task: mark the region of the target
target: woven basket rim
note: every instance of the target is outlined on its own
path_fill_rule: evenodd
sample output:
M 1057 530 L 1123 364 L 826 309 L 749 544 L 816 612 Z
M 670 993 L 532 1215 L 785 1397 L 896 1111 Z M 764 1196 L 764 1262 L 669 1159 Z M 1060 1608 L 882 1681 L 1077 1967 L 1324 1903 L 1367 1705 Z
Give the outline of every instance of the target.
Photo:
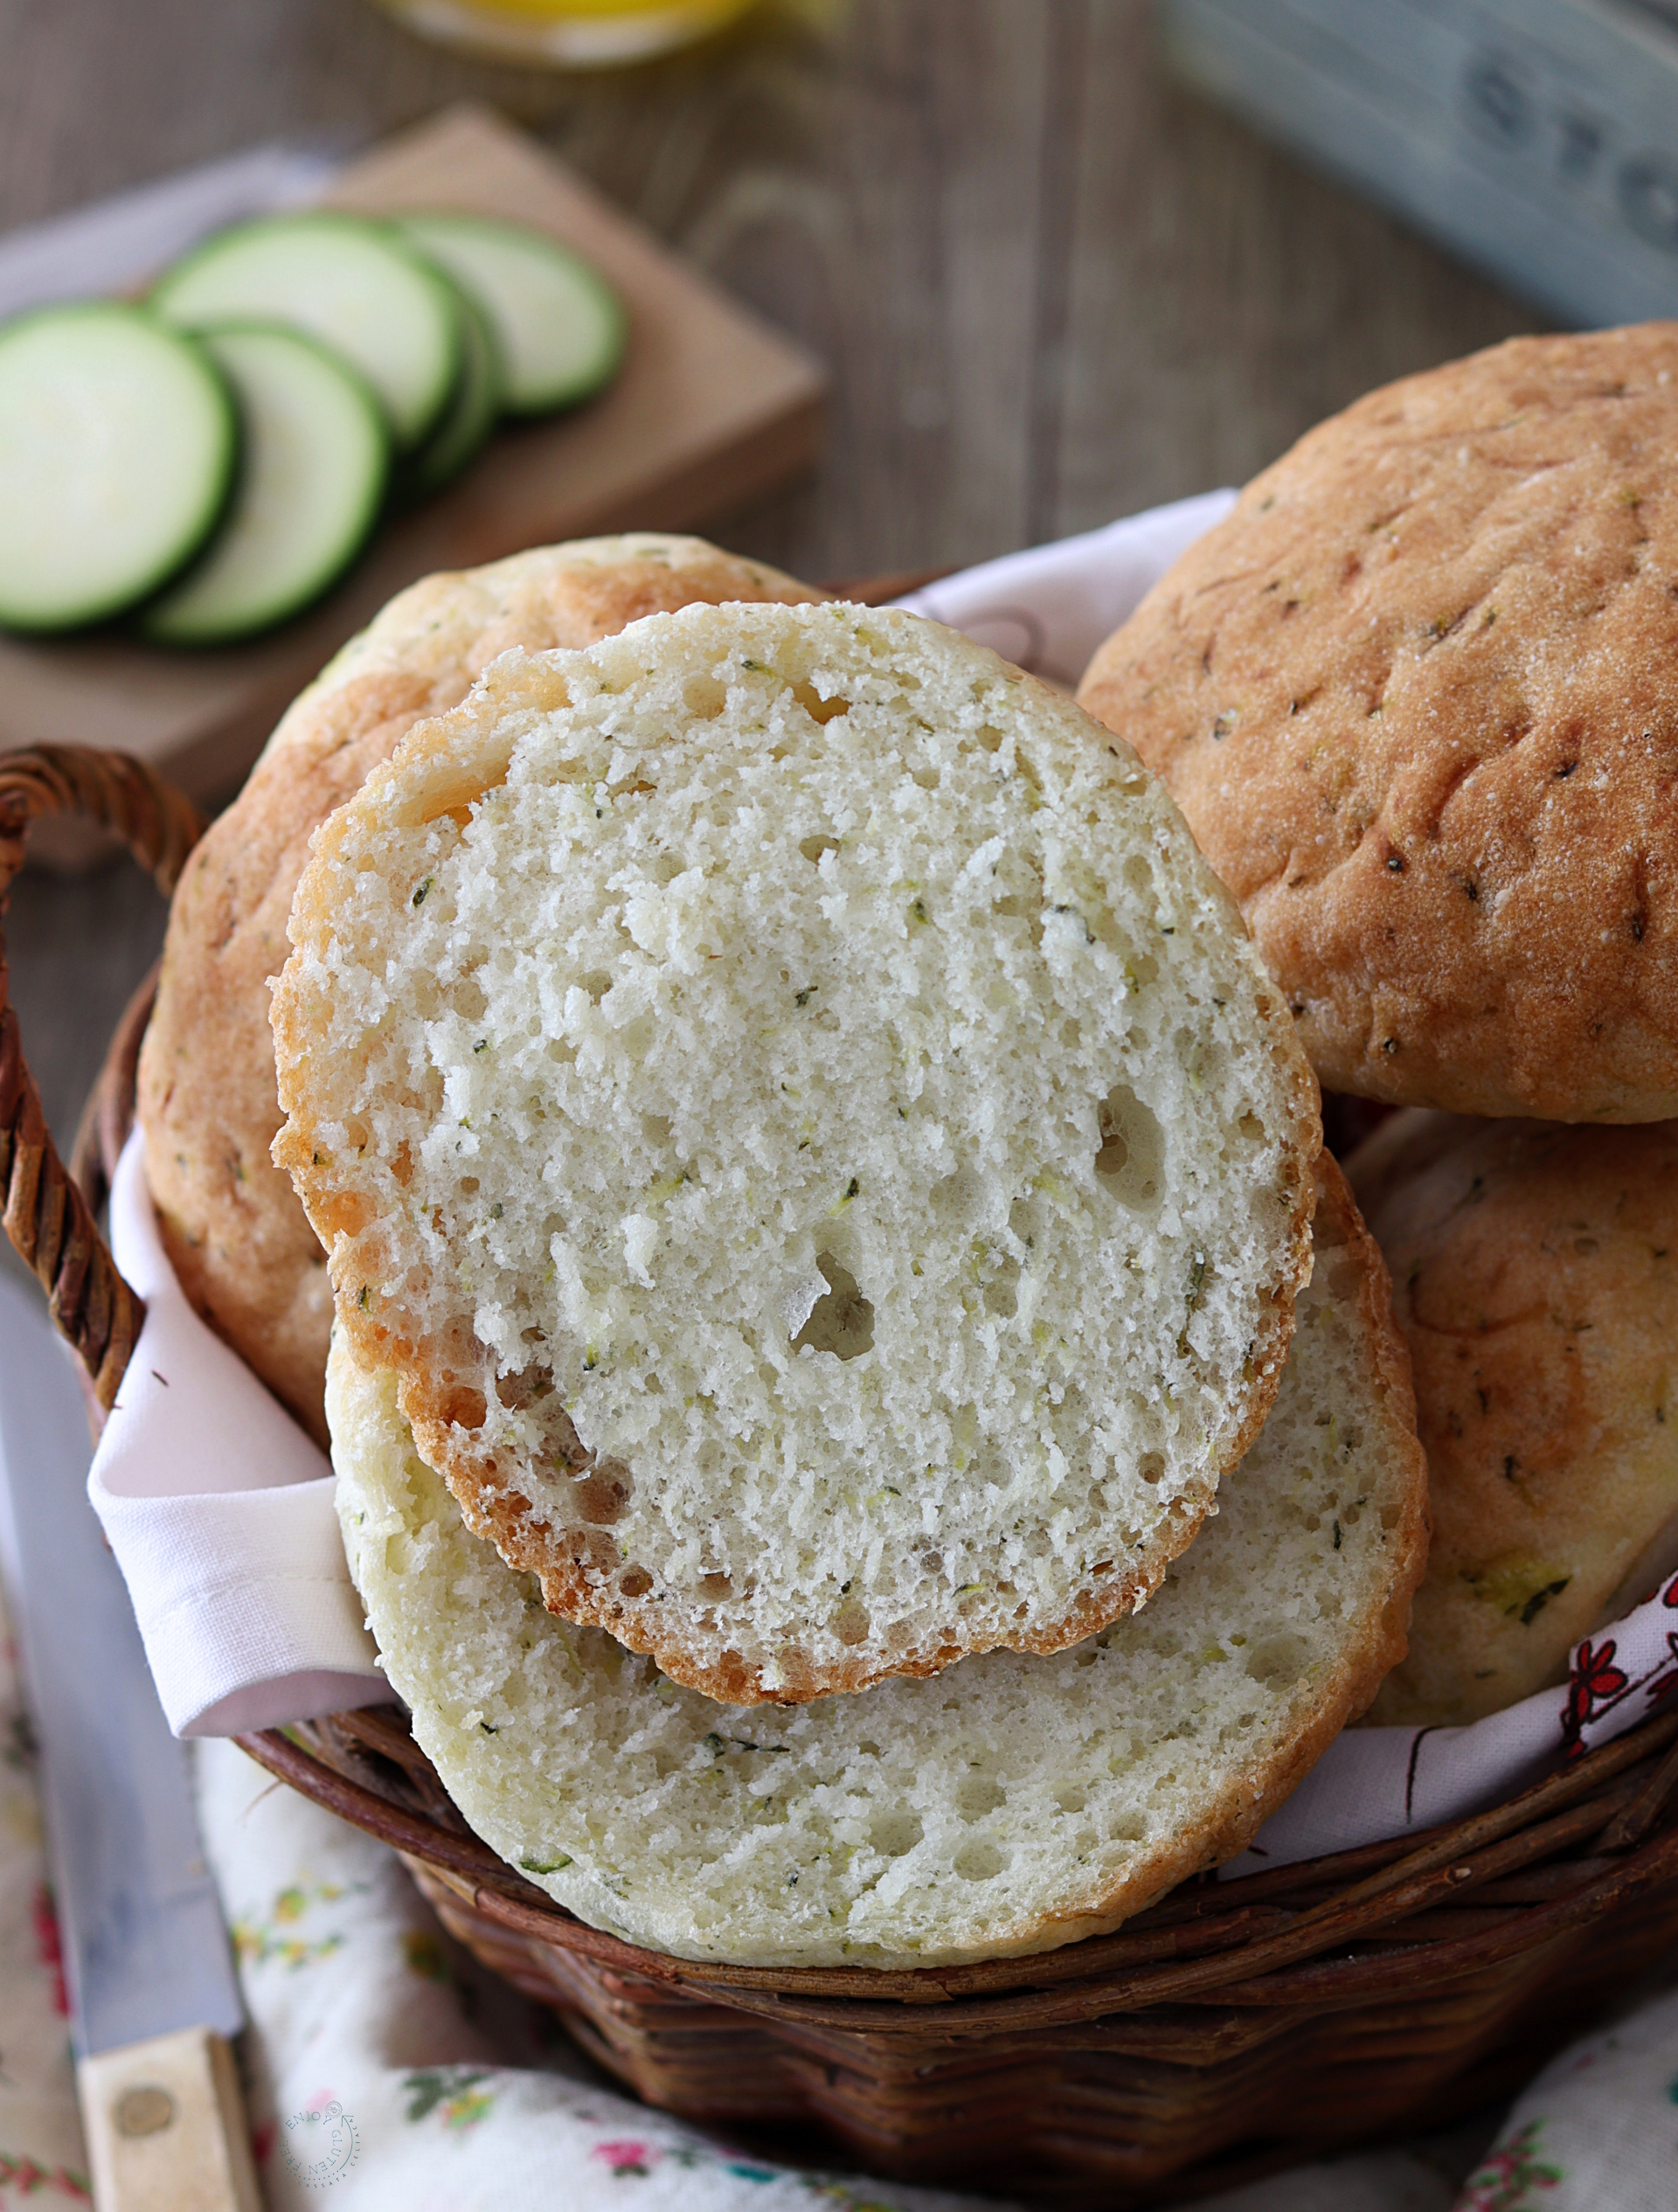
M 491 1923 L 588 1958 L 614 1973 L 678 1986 L 711 2001 L 828 2028 L 894 2033 L 891 2010 L 904 2014 L 895 2032 L 922 2033 L 934 2015 L 940 2038 L 1090 2021 L 1119 2011 L 1206 2003 L 1313 2007 L 1360 2002 L 1376 1993 L 1477 1968 L 1553 1938 L 1678 1870 L 1678 1828 L 1647 1840 L 1678 1786 L 1678 1711 L 1659 1710 L 1606 1744 L 1485 1811 L 1431 1830 L 1220 1882 L 1215 1876 L 1190 1878 L 1107 1935 L 1086 1937 L 1049 1951 L 959 1966 L 754 1967 L 663 1953 L 590 1926 L 530 1884 L 468 1831 L 456 1832 L 418 1806 L 401 1806 L 321 1753 L 319 1734 L 335 1730 L 365 1744 L 369 1734 L 401 1733 L 410 1747 L 402 1762 L 434 1774 L 392 1707 L 240 1737 L 236 1741 L 265 1768 L 407 1857 L 420 1860 Z M 1560 1853 L 1594 1842 L 1577 1881 L 1508 1917 L 1507 1926 L 1466 1938 L 1418 1931 L 1401 1960 L 1323 1956 L 1383 1934 Z M 389 1758 L 390 1734 L 374 1756 Z

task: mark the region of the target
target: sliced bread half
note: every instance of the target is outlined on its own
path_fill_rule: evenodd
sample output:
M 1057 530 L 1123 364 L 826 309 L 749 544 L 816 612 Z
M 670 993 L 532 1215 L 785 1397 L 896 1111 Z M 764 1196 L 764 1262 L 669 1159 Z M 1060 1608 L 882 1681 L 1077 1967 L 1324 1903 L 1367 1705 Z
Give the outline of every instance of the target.
M 852 606 L 738 606 L 656 616 L 583 652 L 505 656 L 457 711 L 420 726 L 320 833 L 292 912 L 293 950 L 273 1007 L 284 1128 L 275 1145 L 329 1252 L 342 1320 L 364 1357 L 395 1369 L 421 1452 L 513 1565 L 537 1570 L 554 1611 L 607 1626 L 676 1678 L 734 1702 L 796 1701 L 997 1647 L 1055 1651 L 1131 1608 L 1188 1543 L 1275 1397 L 1307 1251 L 1317 1097 L 1285 1009 L 1163 787 L 1072 704 L 938 625 Z
M 345 1334 L 336 1340 L 328 1391 L 345 1548 L 392 1684 L 412 1706 L 413 1731 L 475 1832 L 557 1901 L 591 1924 L 684 1957 L 770 1965 L 933 1965 L 1042 1950 L 1113 1927 L 1175 1882 L 1239 1850 L 1403 1654 L 1410 1601 L 1425 1559 L 1425 1481 L 1403 1344 L 1391 1321 L 1384 1269 L 1332 1161 L 1322 1160 L 1316 1259 L 1278 1402 L 1257 1443 L 1220 1492 L 1220 1509 L 1145 1610 L 1053 1658 L 1000 1652 L 967 1661 L 933 1681 L 901 1681 L 747 1719 L 669 1681 L 606 1634 L 553 1619 L 533 1576 L 517 1574 L 466 1527 L 448 1490 L 413 1450 L 390 1372 L 366 1368 Z

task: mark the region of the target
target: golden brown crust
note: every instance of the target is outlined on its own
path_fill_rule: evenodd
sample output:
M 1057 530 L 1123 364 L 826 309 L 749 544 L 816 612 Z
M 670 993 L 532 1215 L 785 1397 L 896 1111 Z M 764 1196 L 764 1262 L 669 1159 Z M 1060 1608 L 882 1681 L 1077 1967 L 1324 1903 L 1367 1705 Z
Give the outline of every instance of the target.
M 489 661 L 511 648 L 581 647 L 654 612 L 741 598 L 806 603 L 823 595 L 768 568 L 732 557 L 697 539 L 640 535 L 539 549 L 475 571 L 428 577 L 399 595 L 328 667 L 281 720 L 240 796 L 204 837 L 174 897 L 157 997 L 141 1059 L 137 1113 L 147 1143 L 147 1173 L 170 1259 L 191 1303 L 323 1446 L 327 1439 L 322 1399 L 332 1306 L 324 1255 L 285 1174 L 272 1164 L 268 1150 L 282 1119 L 277 1101 L 267 986 L 287 956 L 286 921 L 314 833 L 418 720 L 455 707 Z
M 1522 339 L 1379 391 L 1319 427 L 1247 488 L 1232 516 L 1189 550 L 1094 658 L 1078 696 L 1166 779 L 1293 1003 L 1313 1063 L 1328 1088 L 1467 1113 L 1636 1122 L 1678 1114 L 1678 322 L 1584 336 Z
M 1603 1129 L 1411 1113 L 1394 1118 L 1356 1155 L 1349 1168 L 1394 1274 L 1396 1311 L 1409 1341 L 1431 1483 L 1436 1539 L 1427 1579 L 1417 1600 L 1411 1654 L 1382 1690 L 1373 1717 L 1394 1724 L 1469 1722 L 1564 1677 L 1570 1646 L 1597 1626 L 1604 1608 L 1678 1505 L 1678 1125 Z

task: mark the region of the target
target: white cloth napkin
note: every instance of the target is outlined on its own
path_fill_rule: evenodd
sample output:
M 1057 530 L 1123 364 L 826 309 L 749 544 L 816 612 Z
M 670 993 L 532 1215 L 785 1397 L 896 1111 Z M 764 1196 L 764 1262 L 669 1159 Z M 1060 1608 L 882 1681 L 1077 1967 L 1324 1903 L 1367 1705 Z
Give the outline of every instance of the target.
M 90 1493 L 128 1584 L 164 1709 L 177 1735 L 226 1735 L 388 1698 L 341 1550 L 327 1462 L 271 1397 L 187 1307 L 163 1252 L 145 1185 L 138 1133 L 126 1148 L 112 1196 L 112 1238 L 118 1265 L 148 1303 L 145 1327 L 92 1468 Z M 1279 1865 L 1461 1818 L 1538 1778 L 1550 1765 L 1621 1731 L 1678 1682 L 1678 1578 L 1631 1615 L 1577 1647 L 1569 1682 L 1468 1728 L 1347 1730 L 1226 1874 Z M 1104 529 L 969 569 L 905 600 L 1055 681 L 1075 682 L 1092 653 L 1186 546 L 1227 512 L 1235 495 L 1219 490 L 1122 520 Z
M 1120 625 L 1189 545 L 1225 517 L 1238 496 L 1232 489 L 1219 489 L 1128 517 L 1099 529 L 970 567 L 895 603 L 961 632 L 1033 674 L 1070 688 L 1077 684 L 1099 645 Z
M 128 1584 L 162 1704 L 176 1736 L 231 1735 L 389 1699 L 345 1562 L 332 1502 L 333 1475 L 324 1455 L 187 1304 L 163 1248 L 144 1176 L 142 1141 L 136 1129 L 121 1159 L 111 1195 L 111 1244 L 121 1272 L 146 1303 L 145 1323 L 90 1468 L 89 1493 Z

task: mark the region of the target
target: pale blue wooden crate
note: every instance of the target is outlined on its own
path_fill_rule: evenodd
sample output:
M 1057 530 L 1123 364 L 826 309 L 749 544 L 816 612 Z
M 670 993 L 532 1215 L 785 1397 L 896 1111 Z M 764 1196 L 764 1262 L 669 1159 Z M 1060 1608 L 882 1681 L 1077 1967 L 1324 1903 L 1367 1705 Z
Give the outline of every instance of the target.
M 1166 60 L 1179 76 L 1316 163 L 1338 174 L 1568 323 L 1588 326 L 1678 315 L 1678 0 L 1157 0 Z

